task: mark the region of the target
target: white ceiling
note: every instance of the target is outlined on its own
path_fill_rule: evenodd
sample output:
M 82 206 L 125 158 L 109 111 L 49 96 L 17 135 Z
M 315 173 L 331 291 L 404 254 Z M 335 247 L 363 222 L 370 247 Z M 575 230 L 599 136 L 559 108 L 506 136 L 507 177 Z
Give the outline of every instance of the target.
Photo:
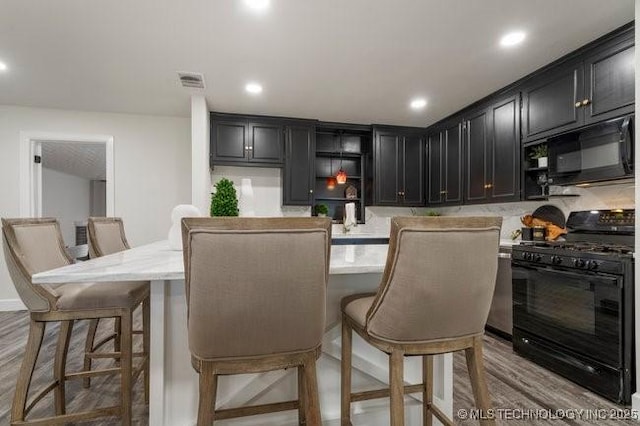
M 315 118 L 330 121 L 416 125 L 428 125 L 633 19 L 634 0 L 271 0 L 271 8 L 264 13 L 250 12 L 241 0 L 145 0 L 129 1 L 63 0 L 36 2 L 17 0 L 0 0 L 0 57 L 10 68 L 0 76 L 0 104 L 8 104 L 86 110 L 188 116 L 190 91 L 179 86 L 176 71 L 203 72 L 206 82 L 205 94 L 211 110 Z M 502 33 L 515 29 L 526 31 L 527 37 L 522 46 L 505 51 L 497 45 Z M 264 93 L 252 98 L 242 90 L 249 79 L 263 83 Z M 415 96 L 427 97 L 428 107 L 419 113 L 409 109 L 408 102 Z
M 42 142 L 42 150 L 41 154 L 43 167 L 91 180 L 106 180 L 106 149 L 105 144 L 96 143 L 59 142 Z

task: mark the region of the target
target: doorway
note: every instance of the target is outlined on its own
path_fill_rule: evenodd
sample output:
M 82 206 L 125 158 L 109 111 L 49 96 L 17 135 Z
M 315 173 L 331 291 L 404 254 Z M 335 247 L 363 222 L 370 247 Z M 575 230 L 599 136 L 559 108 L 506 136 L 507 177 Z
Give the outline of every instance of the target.
M 89 216 L 114 216 L 113 153 L 113 140 L 112 136 L 94 135 L 75 135 L 31 132 L 21 135 L 21 217 L 54 217 L 59 221 L 64 241 L 72 255 L 79 258 L 86 257 L 86 221 Z

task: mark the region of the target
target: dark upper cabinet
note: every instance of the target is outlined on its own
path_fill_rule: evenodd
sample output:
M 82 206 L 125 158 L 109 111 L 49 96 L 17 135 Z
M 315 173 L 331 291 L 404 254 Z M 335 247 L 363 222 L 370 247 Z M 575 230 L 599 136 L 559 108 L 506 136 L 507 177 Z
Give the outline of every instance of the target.
M 524 143 L 548 137 L 583 126 L 634 112 L 635 92 L 634 44 L 633 31 L 628 30 L 592 49 L 588 50 L 571 60 L 533 77 L 523 88 L 522 133 Z
M 379 127 L 374 130 L 374 204 L 379 205 L 412 206 L 424 206 L 425 194 L 424 188 L 425 176 L 425 141 L 421 134 L 423 129 L 412 129 Z
M 489 121 L 490 110 L 482 110 L 468 116 L 465 120 L 463 126 L 466 148 L 465 169 L 465 196 L 464 198 L 466 202 L 484 202 L 488 201 L 489 195 L 488 189 L 490 184 L 488 175 L 490 168 L 488 164 L 490 159 L 491 153 L 489 129 L 490 119 Z
M 584 63 L 585 73 L 585 98 L 582 102 L 585 116 L 585 125 L 633 112 L 634 108 L 635 96 L 634 40 L 630 38 L 612 45 L 585 59 Z
M 582 124 L 583 118 L 581 108 L 582 92 L 584 73 L 582 63 L 564 65 L 560 70 L 555 69 L 534 78 L 531 83 L 523 89 L 523 137 L 524 141 L 534 140 L 571 129 Z
M 519 108 L 519 96 L 514 95 L 466 115 L 463 126 L 465 145 L 465 203 L 479 203 L 516 201 L 520 199 L 520 155 L 519 122 L 518 112 Z
M 284 159 L 284 127 L 282 122 L 274 119 L 212 114 L 211 119 L 211 165 L 220 164 L 251 166 L 282 166 Z
M 313 202 L 313 191 L 315 175 L 315 126 L 307 124 L 294 124 L 285 126 L 285 157 L 284 178 L 283 205 L 311 205 Z
M 488 188 L 490 201 L 499 202 L 516 201 L 520 200 L 521 174 L 520 160 L 521 156 L 519 106 L 520 97 L 516 95 L 493 104 L 490 111 L 490 144 L 491 150 Z
M 428 158 L 427 186 L 428 198 L 428 205 L 434 206 L 441 205 L 453 205 L 462 204 L 463 198 L 462 186 L 463 182 L 462 172 L 463 154 L 463 141 L 462 122 L 461 118 L 454 118 L 444 123 L 427 136 Z

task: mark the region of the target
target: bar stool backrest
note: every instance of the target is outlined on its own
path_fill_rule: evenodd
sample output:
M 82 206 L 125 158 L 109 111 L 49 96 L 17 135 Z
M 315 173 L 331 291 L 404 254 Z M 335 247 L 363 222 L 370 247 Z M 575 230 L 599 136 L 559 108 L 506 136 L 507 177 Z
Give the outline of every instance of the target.
M 115 217 L 90 217 L 88 220 L 88 234 L 89 254 L 91 258 L 99 257 L 115 253 L 126 250 L 130 248 L 125 235 L 124 226 L 121 218 Z
M 390 246 L 381 285 L 366 318 L 366 329 L 369 334 L 380 339 L 396 342 L 416 343 L 478 334 L 483 332 L 492 299 L 497 272 L 499 240 L 502 217 L 394 217 L 391 221 Z
M 328 277 L 331 234 L 330 219 L 312 218 L 221 218 L 184 218 L 182 224 L 188 318 L 189 347 L 194 358 L 204 360 L 243 357 L 252 357 L 308 351 L 320 345 L 325 327 L 326 286 Z
M 58 222 L 53 218 L 40 218 L 8 219 L 2 218 L 2 229 L 4 254 L 10 275 L 17 291 L 22 301 L 31 312 L 48 312 L 55 303 L 58 297 L 55 290 L 58 285 L 34 285 L 31 280 L 33 274 L 64 266 L 74 262 L 66 251 Z

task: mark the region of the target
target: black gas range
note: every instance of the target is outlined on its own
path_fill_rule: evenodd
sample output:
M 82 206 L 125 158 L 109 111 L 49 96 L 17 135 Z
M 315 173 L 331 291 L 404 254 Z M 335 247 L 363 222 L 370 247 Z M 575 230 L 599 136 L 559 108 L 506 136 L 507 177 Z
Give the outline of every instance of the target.
M 512 259 L 513 289 L 513 345 L 516 352 L 618 403 L 628 404 L 635 388 L 634 359 L 634 305 L 633 269 L 635 210 L 594 210 L 572 212 L 567 220 L 568 233 L 565 241 L 549 242 L 524 242 L 513 247 Z

